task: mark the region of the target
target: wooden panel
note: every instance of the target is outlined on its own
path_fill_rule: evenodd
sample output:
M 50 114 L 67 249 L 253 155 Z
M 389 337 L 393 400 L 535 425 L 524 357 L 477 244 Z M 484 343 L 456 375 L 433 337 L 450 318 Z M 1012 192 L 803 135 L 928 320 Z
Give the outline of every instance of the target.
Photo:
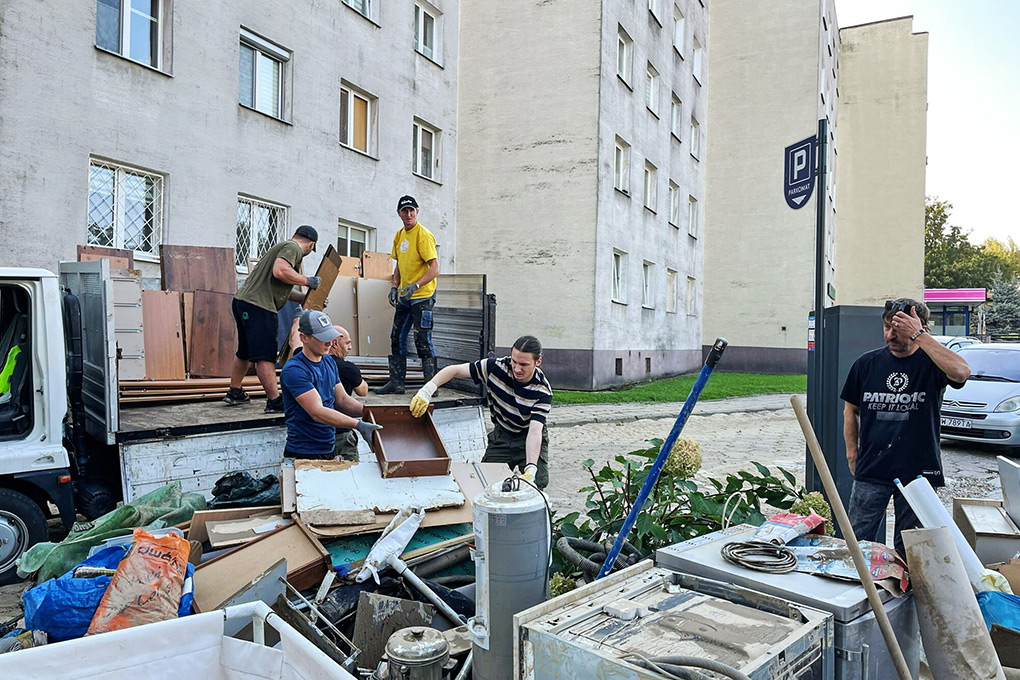
M 324 310 L 333 322 L 346 328 L 351 335 L 352 345 L 351 355 L 360 356 L 359 345 L 357 311 L 357 285 L 358 281 L 357 277 L 339 276 L 334 284 L 329 296 L 327 305 Z
M 192 337 L 194 322 L 193 314 L 195 293 L 191 292 L 184 292 L 182 295 L 182 319 L 185 341 L 185 348 L 186 370 L 190 373 L 190 354 L 192 347 Z
M 341 263 L 341 257 L 333 246 L 329 245 L 320 263 L 316 273 L 321 279 L 320 287 L 309 291 L 303 304 L 304 309 L 322 310 L 325 302 L 329 296 L 334 283 L 338 275 Z
M 111 275 L 113 291 L 115 338 L 117 347 L 118 379 L 133 380 L 143 380 L 145 376 L 145 359 L 143 329 L 142 293 L 140 277 L 135 275 L 129 276 Z
M 373 449 L 384 478 L 448 475 L 450 471 L 451 461 L 442 440 L 438 434 L 432 419 L 431 408 L 420 418 L 413 417 L 407 406 L 373 406 L 366 408 L 365 418 L 370 422 L 383 425 L 385 429 L 373 431 Z
M 237 289 L 237 281 L 233 249 L 197 246 L 162 245 L 160 249 L 162 264 L 162 289 L 186 292 L 193 292 L 199 290 L 233 294 Z
M 353 257 L 340 256 L 340 261 L 339 276 L 354 277 L 360 277 L 361 273 L 361 259 Z
M 358 355 L 369 357 L 387 357 L 390 352 L 390 336 L 393 320 L 393 309 L 389 304 L 387 299 L 391 285 L 389 281 L 365 278 L 357 281 Z M 408 341 L 413 348 L 413 335 L 409 335 Z
M 367 251 L 362 254 L 362 276 L 366 278 L 392 280 L 392 276 L 395 263 L 391 258 L 390 253 L 386 253 Z
M 145 355 L 145 374 L 147 378 L 157 380 L 183 379 L 185 375 L 182 332 L 180 317 L 180 293 L 173 291 L 142 291 L 143 331 Z
M 233 357 L 237 344 L 236 329 L 231 310 L 232 294 L 199 290 L 194 293 L 193 319 L 190 352 L 190 374 L 199 377 L 229 377 L 231 372 Z
M 110 269 L 134 269 L 134 260 L 133 251 L 125 249 L 108 248 L 96 246 L 79 245 L 77 248 L 78 262 L 85 262 L 95 261 L 101 259 L 110 259 Z

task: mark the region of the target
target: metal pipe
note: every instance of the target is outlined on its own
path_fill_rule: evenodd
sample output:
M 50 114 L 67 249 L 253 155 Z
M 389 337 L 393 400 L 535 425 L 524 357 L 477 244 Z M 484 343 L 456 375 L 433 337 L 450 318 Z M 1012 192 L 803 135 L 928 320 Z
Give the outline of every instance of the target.
M 461 668 L 456 677 L 455 680 L 467 680 L 470 674 L 473 658 L 473 648 L 467 656 Z
M 467 621 L 462 617 L 447 603 L 440 598 L 415 574 L 408 567 L 399 557 L 393 556 L 388 557 L 388 564 L 400 575 L 404 577 L 414 585 L 417 590 L 423 595 L 452 622 L 459 627 Z

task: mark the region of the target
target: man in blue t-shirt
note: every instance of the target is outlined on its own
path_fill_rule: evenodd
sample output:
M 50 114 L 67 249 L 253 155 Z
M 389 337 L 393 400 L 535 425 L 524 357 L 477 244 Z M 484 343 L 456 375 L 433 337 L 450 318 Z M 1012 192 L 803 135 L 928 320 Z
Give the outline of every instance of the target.
M 287 435 L 284 456 L 288 457 L 310 459 L 332 459 L 336 457 L 336 428 L 354 428 L 370 443 L 372 431 L 382 427 L 362 420 L 363 404 L 352 397 L 344 390 L 335 361 L 328 354 L 333 342 L 340 335 L 326 314 L 320 311 L 306 310 L 300 316 L 298 328 L 303 348 L 287 362 L 281 373 L 281 380 Z
M 844 401 L 844 436 L 848 463 L 854 482 L 848 507 L 849 518 L 858 539 L 885 542 L 885 537 L 876 537 L 890 498 L 894 497 L 895 521 L 894 544 L 900 555 L 905 556 L 900 532 L 919 526 L 918 520 L 893 483 L 898 478 L 905 484 L 923 474 L 935 488 L 944 485 L 939 444 L 940 408 L 945 386 L 961 387 L 970 375 L 970 368 L 962 356 L 943 346 L 928 333 L 929 310 L 923 303 L 907 298 L 887 302 L 882 316 L 886 346 L 863 354 L 851 367 L 841 394 Z

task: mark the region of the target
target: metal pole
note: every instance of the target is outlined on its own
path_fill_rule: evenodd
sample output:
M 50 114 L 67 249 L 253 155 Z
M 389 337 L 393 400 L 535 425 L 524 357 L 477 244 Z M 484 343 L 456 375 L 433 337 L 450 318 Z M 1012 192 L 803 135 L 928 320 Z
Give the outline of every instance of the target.
M 826 184 L 828 125 L 827 119 L 821 117 L 818 121 L 816 152 L 817 159 L 816 190 L 815 278 L 814 301 L 814 350 L 811 359 L 811 368 L 812 378 L 809 385 L 808 406 L 810 419 L 814 428 L 825 435 L 824 419 L 822 415 L 824 408 L 824 398 L 822 386 L 823 314 L 826 291 L 826 217 L 827 199 Z M 809 486 L 814 486 L 812 475 L 805 475 Z M 812 465 L 811 454 L 806 455 L 809 471 Z

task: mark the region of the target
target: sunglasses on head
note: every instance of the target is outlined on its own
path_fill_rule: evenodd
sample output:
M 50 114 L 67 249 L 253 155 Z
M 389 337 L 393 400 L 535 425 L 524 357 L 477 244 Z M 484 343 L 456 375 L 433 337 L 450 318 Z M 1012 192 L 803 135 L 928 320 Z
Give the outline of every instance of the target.
M 901 311 L 905 314 L 910 315 L 913 305 L 901 300 L 896 300 L 894 301 L 886 301 L 884 306 L 885 312 L 891 312 L 894 314 Z

